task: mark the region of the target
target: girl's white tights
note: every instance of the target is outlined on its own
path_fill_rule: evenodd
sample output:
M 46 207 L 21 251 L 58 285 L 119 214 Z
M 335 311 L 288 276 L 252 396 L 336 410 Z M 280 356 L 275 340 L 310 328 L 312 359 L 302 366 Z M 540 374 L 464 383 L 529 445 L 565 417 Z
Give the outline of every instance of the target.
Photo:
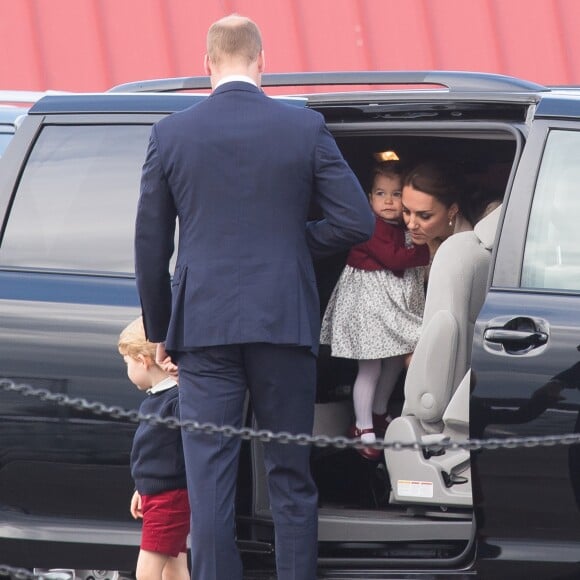
M 353 397 L 356 426 L 359 430 L 373 428 L 372 413 L 381 414 L 386 412 L 388 403 L 399 375 L 404 365 L 404 355 L 382 359 L 362 360 L 358 361 L 358 371 L 353 390 Z M 372 442 L 376 439 L 373 433 L 361 435 L 361 440 Z
M 401 355 L 382 359 L 381 371 L 375 391 L 372 409 L 372 412 L 376 414 L 382 414 L 386 413 L 389 400 L 392 394 L 398 378 L 404 365 L 404 360 L 406 355 Z

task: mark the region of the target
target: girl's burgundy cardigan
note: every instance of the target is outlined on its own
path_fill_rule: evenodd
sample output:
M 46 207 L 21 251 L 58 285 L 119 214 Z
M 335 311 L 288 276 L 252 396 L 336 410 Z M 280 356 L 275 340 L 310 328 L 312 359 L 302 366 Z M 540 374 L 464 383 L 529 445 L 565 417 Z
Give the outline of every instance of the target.
M 428 265 L 430 257 L 428 245 L 414 245 L 406 248 L 405 241 L 405 231 L 402 225 L 396 225 L 385 221 L 377 217 L 373 235 L 369 241 L 355 246 L 350 250 L 347 260 L 347 265 L 362 270 L 372 271 L 385 269 L 390 270 L 399 277 L 403 277 L 405 269 L 415 267 Z

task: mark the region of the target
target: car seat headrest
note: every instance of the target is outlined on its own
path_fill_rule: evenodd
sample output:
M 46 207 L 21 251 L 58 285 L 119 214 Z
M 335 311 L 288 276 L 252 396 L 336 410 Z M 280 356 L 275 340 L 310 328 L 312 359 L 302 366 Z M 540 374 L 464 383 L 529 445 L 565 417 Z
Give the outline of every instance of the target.
M 474 233 L 486 249 L 491 250 L 494 242 L 502 206 L 500 204 L 487 215 L 477 222 L 474 228 Z

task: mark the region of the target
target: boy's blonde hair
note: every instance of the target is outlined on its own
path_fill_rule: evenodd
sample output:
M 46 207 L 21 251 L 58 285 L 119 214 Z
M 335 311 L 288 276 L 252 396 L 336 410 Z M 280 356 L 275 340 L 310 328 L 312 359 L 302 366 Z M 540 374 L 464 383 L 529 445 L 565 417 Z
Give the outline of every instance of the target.
M 120 334 L 118 342 L 118 349 L 121 355 L 136 358 L 140 355 L 146 356 L 155 362 L 156 350 L 156 345 L 146 339 L 143 321 L 141 315 L 125 327 Z

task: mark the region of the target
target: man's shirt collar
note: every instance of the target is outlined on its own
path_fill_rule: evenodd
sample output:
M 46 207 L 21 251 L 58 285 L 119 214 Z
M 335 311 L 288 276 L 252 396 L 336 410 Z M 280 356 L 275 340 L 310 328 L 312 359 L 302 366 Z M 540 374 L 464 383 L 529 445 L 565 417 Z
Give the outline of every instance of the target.
M 229 75 L 224 77 L 218 81 L 214 88 L 214 90 L 220 86 L 226 83 L 231 82 L 246 82 L 251 84 L 257 87 L 255 81 L 249 77 L 245 75 Z

